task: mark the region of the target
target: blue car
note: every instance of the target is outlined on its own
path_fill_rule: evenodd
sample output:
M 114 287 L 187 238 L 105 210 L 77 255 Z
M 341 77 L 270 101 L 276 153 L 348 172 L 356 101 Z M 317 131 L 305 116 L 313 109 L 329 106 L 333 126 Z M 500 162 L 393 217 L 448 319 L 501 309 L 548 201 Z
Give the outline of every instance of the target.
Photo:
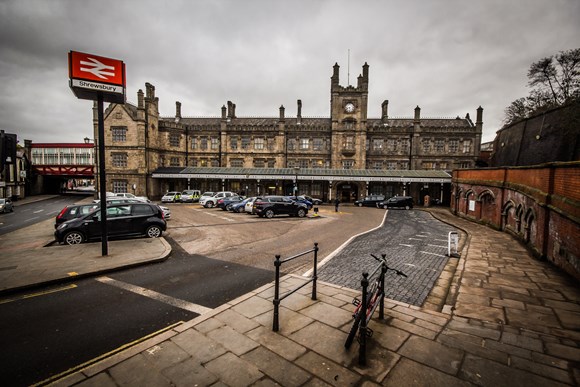
M 303 204 L 307 206 L 308 210 L 311 210 L 313 206 L 313 203 L 308 200 L 303 196 L 288 196 L 286 197 L 296 202 Z
M 252 198 L 246 198 L 240 202 L 234 203 L 230 205 L 228 209 L 233 212 L 238 213 L 244 212 L 245 211 L 245 207 L 246 203 Z

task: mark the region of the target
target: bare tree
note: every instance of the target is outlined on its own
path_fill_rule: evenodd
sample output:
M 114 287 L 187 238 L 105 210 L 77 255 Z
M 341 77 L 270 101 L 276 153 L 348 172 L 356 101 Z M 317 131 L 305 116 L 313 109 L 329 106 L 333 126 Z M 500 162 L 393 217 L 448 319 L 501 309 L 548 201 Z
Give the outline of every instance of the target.
M 504 111 L 505 115 L 503 121 L 506 126 L 520 120 L 526 118 L 535 113 L 570 102 L 571 100 L 580 98 L 580 48 L 560 52 L 556 55 L 544 58 L 532 64 L 530 67 L 527 75 L 529 80 L 528 85 L 533 88 L 528 97 L 518 99 L 512 102 Z

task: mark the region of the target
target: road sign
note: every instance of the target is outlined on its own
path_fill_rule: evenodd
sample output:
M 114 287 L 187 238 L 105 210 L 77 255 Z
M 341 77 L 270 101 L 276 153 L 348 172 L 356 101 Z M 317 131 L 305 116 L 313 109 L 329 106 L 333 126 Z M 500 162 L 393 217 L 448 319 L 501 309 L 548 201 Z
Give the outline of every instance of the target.
M 100 94 L 105 102 L 121 103 L 125 103 L 125 91 L 126 83 L 124 62 L 118 60 L 80 52 L 69 51 L 69 84 L 76 97 L 82 99 L 97 100 Z
M 447 256 L 451 257 L 455 257 L 457 258 L 460 256 L 458 252 L 459 237 L 458 232 L 454 231 L 452 231 L 448 233 L 448 251 Z

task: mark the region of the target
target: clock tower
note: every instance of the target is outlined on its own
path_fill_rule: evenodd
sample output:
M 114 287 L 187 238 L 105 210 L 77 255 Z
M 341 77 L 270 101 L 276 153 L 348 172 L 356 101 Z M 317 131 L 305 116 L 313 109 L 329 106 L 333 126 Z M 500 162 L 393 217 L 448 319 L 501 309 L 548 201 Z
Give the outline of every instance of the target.
M 366 162 L 366 131 L 368 96 L 368 64 L 366 63 L 362 66 L 363 72 L 358 77 L 356 87 L 349 85 L 340 87 L 339 80 L 339 70 L 340 66 L 336 63 L 333 68 L 333 74 L 331 78 L 331 111 L 332 133 L 332 150 L 331 169 L 364 169 Z

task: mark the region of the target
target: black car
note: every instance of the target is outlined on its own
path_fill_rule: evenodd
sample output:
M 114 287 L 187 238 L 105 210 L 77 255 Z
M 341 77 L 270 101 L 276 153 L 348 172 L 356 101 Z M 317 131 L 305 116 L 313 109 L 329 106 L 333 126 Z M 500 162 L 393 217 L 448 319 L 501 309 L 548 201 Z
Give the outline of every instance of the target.
M 80 217 L 88 214 L 92 212 L 96 209 L 99 208 L 99 204 L 93 203 L 94 204 L 76 205 L 69 205 L 63 208 L 60 212 L 55 219 L 55 228 L 66 221 Z
M 166 229 L 166 223 L 162 209 L 157 204 L 144 203 L 135 203 L 117 204 L 107 206 L 107 227 L 108 237 L 119 237 L 139 235 L 144 235 L 151 238 L 160 237 Z M 101 239 L 101 234 L 100 211 L 95 211 L 81 217 L 67 221 L 59 225 L 55 232 L 55 238 L 59 243 L 74 244 L 78 244 L 87 241 Z
M 379 203 L 385 201 L 386 197 L 382 195 L 369 195 L 363 199 L 355 201 L 354 204 L 360 207 L 364 206 L 371 207 L 379 207 Z
M 231 197 L 227 197 L 219 199 L 216 204 L 216 207 L 220 208 L 225 211 L 226 211 L 230 210 L 232 205 L 240 202 L 244 200 L 245 199 L 239 196 L 229 196 Z
M 253 204 L 253 213 L 254 213 L 261 217 L 271 218 L 277 215 L 286 214 L 291 216 L 304 217 L 308 212 L 308 207 L 304 204 L 294 200 L 289 197 L 277 196 L 267 196 L 262 198 L 258 198 Z
M 379 206 L 385 209 L 390 208 L 399 208 L 412 209 L 414 204 L 414 200 L 412 197 L 404 196 L 396 196 L 391 198 L 386 201 L 379 204 Z

